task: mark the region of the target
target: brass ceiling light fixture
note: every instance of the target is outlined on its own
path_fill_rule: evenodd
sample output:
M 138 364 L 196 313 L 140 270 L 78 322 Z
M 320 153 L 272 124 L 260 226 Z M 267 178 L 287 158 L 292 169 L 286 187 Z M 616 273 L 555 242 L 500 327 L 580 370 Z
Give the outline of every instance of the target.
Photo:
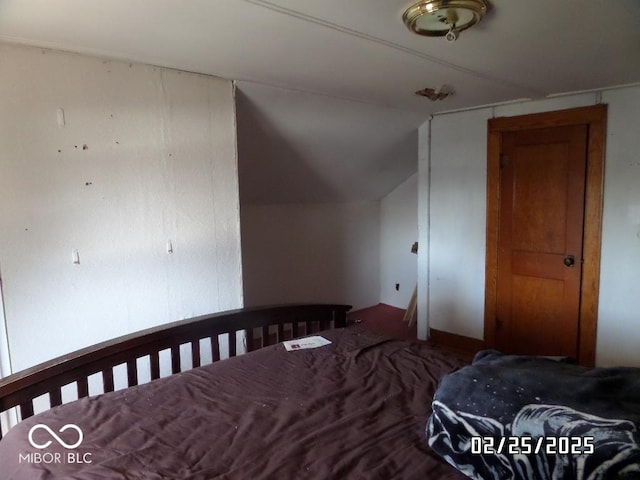
M 485 16 L 488 6 L 485 0 L 422 0 L 409 7 L 404 13 L 402 18 L 407 28 L 418 35 L 429 36 L 445 36 L 448 42 L 453 42 L 457 39 L 460 32 L 478 23 Z

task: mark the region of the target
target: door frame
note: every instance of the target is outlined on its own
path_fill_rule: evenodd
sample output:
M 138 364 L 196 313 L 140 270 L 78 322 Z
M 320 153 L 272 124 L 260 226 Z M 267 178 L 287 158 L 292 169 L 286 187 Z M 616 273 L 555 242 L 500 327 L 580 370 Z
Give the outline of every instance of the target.
M 595 363 L 599 288 L 604 177 L 607 104 L 509 117 L 499 117 L 488 120 L 487 167 L 487 221 L 486 244 L 484 338 L 486 348 L 495 348 L 498 256 L 498 246 L 500 175 L 500 161 L 502 133 L 539 128 L 579 125 L 588 125 L 587 163 L 585 197 L 583 248 L 583 267 L 581 283 L 579 324 L 578 331 L 578 363 L 592 367 Z

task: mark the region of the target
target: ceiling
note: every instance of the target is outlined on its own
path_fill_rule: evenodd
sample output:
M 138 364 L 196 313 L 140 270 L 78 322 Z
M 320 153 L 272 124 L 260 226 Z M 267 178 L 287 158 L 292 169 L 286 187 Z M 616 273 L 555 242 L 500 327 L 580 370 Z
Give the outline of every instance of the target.
M 489 0 L 490 10 L 480 24 L 462 33 L 456 42 L 416 36 L 405 29 L 400 16 L 413 0 L 0 0 L 0 41 L 47 47 L 216 75 L 237 81 L 237 98 L 241 202 L 249 203 L 314 202 L 378 200 L 417 171 L 417 129 L 430 115 L 444 111 L 640 82 L 640 0 Z M 435 103 L 413 94 L 417 89 L 450 85 L 456 94 Z

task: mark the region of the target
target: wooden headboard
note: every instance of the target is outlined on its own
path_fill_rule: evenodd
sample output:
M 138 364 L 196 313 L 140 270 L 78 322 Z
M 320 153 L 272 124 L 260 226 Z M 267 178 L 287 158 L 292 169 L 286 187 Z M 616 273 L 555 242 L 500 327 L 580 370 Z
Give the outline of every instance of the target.
M 160 352 L 169 350 L 172 374 L 182 371 L 181 358 L 185 344 L 190 351 L 191 367 L 201 366 L 201 340 L 209 339 L 211 346 L 211 358 L 213 362 L 220 360 L 219 335 L 228 335 L 227 349 L 229 358 L 237 355 L 237 340 L 239 331 L 245 334 L 245 350 L 249 351 L 285 340 L 331 328 L 341 328 L 346 326 L 346 313 L 351 307 L 347 305 L 321 304 L 295 304 L 245 308 L 196 317 L 151 328 L 103 342 L 59 357 L 6 377 L 0 380 L 0 413 L 19 406 L 19 417 L 24 419 L 34 415 L 34 399 L 43 395 L 48 395 L 50 408 L 62 404 L 62 388 L 75 383 L 78 398 L 89 396 L 89 377 L 97 373 L 102 375 L 103 392 L 114 391 L 114 367 L 126 365 L 127 386 L 137 386 L 140 366 L 137 359 L 149 357 L 149 378 L 153 380 L 160 377 Z

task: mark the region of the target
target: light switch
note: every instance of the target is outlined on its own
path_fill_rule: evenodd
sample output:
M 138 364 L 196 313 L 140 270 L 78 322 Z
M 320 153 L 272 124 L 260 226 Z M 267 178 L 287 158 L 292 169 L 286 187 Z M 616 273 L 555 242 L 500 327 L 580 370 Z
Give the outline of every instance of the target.
M 65 125 L 65 116 L 64 111 L 62 108 L 58 108 L 57 111 L 57 123 L 60 128 L 64 127 Z

